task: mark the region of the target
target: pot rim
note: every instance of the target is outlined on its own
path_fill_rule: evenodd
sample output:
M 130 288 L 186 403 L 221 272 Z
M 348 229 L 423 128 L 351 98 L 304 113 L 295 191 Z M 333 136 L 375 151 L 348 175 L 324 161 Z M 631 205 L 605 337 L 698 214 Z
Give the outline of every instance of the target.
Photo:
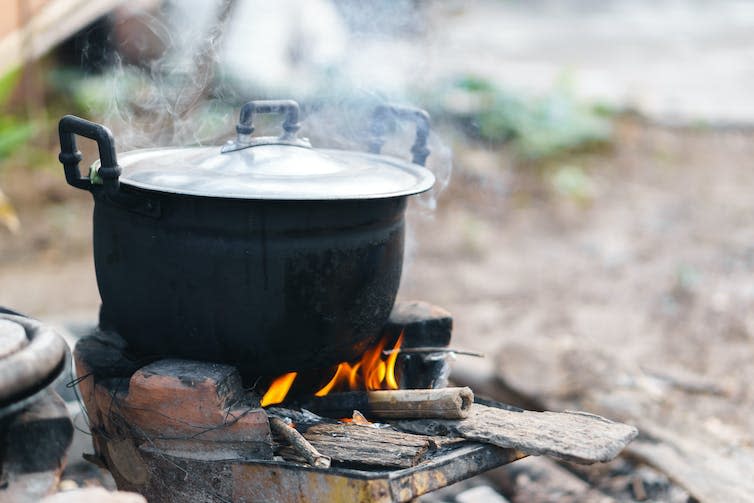
M 137 149 L 119 155 L 119 166 L 123 169 L 118 181 L 124 185 L 153 192 L 211 198 L 257 200 L 323 201 L 383 199 L 417 194 L 431 190 L 436 178 L 427 168 L 387 155 L 331 149 L 313 149 L 288 145 L 266 144 L 222 154 L 218 153 L 216 146 Z M 90 180 L 95 185 L 103 183 L 97 172 L 102 164 L 97 160 L 90 167 Z

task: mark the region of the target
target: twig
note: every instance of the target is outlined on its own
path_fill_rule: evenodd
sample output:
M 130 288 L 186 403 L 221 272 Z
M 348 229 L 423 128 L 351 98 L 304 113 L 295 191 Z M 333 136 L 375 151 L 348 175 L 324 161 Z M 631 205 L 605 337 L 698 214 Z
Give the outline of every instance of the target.
M 331 458 L 321 454 L 294 428 L 290 426 L 283 420 L 274 416 L 270 416 L 269 419 L 271 428 L 277 433 L 284 437 L 296 451 L 298 454 L 302 455 L 310 465 L 321 468 L 329 468 L 331 464 Z

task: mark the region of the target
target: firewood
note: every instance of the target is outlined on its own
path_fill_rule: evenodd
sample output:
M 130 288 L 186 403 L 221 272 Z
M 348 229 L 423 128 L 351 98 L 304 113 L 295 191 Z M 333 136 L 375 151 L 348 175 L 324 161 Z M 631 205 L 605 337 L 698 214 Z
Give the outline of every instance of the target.
M 289 425 L 283 420 L 274 416 L 270 416 L 269 419 L 271 428 L 285 439 L 297 453 L 301 455 L 310 465 L 321 468 L 329 468 L 331 463 L 331 458 L 327 456 L 320 454 L 317 449 L 310 444 L 295 428 Z
M 340 463 L 390 468 L 406 468 L 414 466 L 420 462 L 428 451 L 444 443 L 442 438 L 437 440 L 432 437 L 396 431 L 389 428 L 379 428 L 339 423 L 321 423 L 310 427 L 302 433 L 304 438 L 321 453 Z M 293 452 L 284 448 L 279 452 L 285 458 L 290 458 Z
M 367 417 L 373 419 L 443 418 L 448 419 L 461 419 L 468 415 L 473 399 L 473 392 L 468 388 L 442 388 L 440 389 L 403 390 L 387 390 L 334 393 L 296 404 L 301 408 L 309 410 L 322 416 L 335 418 L 350 417 L 354 410 L 358 410 Z

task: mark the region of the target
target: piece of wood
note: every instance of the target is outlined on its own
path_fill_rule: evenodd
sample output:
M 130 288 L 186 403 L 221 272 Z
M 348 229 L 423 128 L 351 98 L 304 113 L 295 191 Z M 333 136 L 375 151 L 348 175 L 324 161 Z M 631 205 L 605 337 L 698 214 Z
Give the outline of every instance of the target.
M 311 466 L 322 468 L 329 468 L 331 463 L 330 457 L 321 454 L 292 426 L 288 424 L 283 420 L 274 416 L 270 416 L 270 425 L 273 431 L 283 437 L 297 453 L 303 457 Z
M 437 419 L 412 421 L 408 420 L 392 423 L 401 430 L 430 435 L 450 435 L 518 450 L 531 455 L 547 455 L 563 460 L 586 464 L 608 461 L 615 458 L 638 433 L 636 428 L 591 414 L 580 412 L 535 412 L 529 411 L 517 412 L 474 404 L 468 418 L 461 420 L 449 420 Z
M 371 419 L 441 418 L 460 419 L 467 416 L 474 399 L 471 389 L 464 387 L 454 387 L 452 388 L 401 390 L 387 390 L 332 393 L 323 397 L 317 397 L 297 404 L 302 408 L 323 416 L 334 418 L 351 417 L 355 409 Z
M 311 426 L 302 432 L 303 437 L 322 454 L 328 456 L 334 461 L 347 464 L 391 468 L 407 468 L 417 465 L 428 451 L 441 445 L 445 439 L 435 439 L 426 436 L 396 431 L 392 429 L 337 423 L 324 423 Z M 283 458 L 291 458 L 293 451 L 284 448 L 280 451 Z

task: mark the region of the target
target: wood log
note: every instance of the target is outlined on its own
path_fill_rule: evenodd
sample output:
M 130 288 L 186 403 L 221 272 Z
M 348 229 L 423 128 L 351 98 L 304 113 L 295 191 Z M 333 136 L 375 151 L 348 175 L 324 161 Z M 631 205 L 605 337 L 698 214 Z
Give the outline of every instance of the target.
M 461 420 L 432 419 L 428 420 L 402 421 L 391 423 L 400 430 L 429 435 L 450 435 L 518 450 L 530 455 L 547 455 L 563 460 L 586 464 L 608 461 L 615 458 L 638 433 L 636 428 L 620 423 L 616 423 L 596 415 L 579 412 L 538 412 L 526 411 L 518 412 L 473 404 L 468 418 Z
M 298 454 L 300 454 L 310 465 L 321 468 L 329 468 L 331 463 L 330 457 L 320 454 L 294 427 L 289 425 L 283 420 L 274 416 L 269 416 L 270 425 L 274 432 L 282 436 Z
M 460 419 L 467 416 L 474 399 L 472 389 L 463 387 L 452 388 L 404 390 L 390 390 L 332 393 L 323 397 L 317 397 L 296 404 L 301 408 L 306 409 L 322 416 L 336 418 L 351 417 L 354 410 L 358 410 L 367 417 L 373 419 L 443 418 L 450 419 Z
M 392 468 L 406 468 L 414 466 L 419 463 L 427 452 L 447 443 L 447 439 L 436 439 L 431 437 L 396 431 L 392 429 L 336 423 L 322 423 L 310 427 L 302 432 L 303 437 L 319 452 L 337 462 L 353 465 Z M 287 459 L 297 459 L 296 452 L 289 448 L 282 448 L 278 453 Z

